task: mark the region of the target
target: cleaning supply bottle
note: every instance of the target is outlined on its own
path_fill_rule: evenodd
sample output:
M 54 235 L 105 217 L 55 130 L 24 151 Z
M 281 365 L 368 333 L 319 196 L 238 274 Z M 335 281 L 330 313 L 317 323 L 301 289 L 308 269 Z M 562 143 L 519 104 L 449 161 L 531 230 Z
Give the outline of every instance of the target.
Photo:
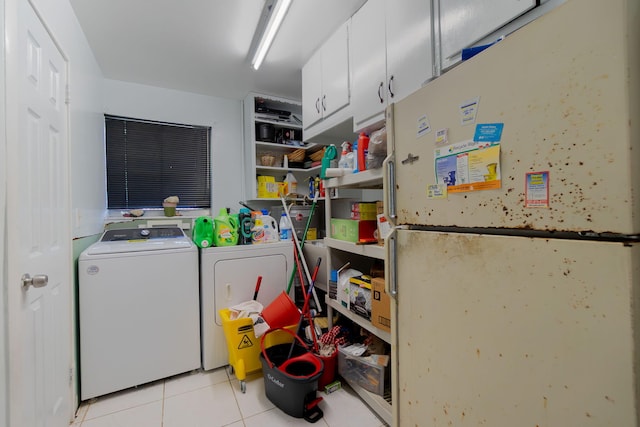
M 362 172 L 366 170 L 366 162 L 368 151 L 369 137 L 364 133 L 360 133 L 358 139 L 357 155 L 358 171 Z
M 239 235 L 238 237 L 240 245 L 246 245 L 252 243 L 251 231 L 252 225 L 252 220 L 251 211 L 247 208 L 241 208 L 239 212 L 239 221 L 238 219 L 239 227 Z
M 287 187 L 286 194 L 296 194 L 297 192 L 297 180 L 296 178 L 291 171 L 288 171 L 286 176 L 285 179 L 286 184 L 287 182 Z
M 252 238 L 252 243 L 265 243 L 278 242 L 279 240 L 278 226 L 274 218 L 268 215 L 268 211 L 264 208 L 255 220 L 254 227 L 252 230 L 253 237 Z
M 351 152 L 351 144 L 346 141 L 342 143 L 342 150 L 340 159 L 338 165 L 339 168 L 344 170 L 344 172 L 353 173 L 353 168 L 352 161 L 353 155 Z
M 287 241 L 292 240 L 292 227 L 290 222 L 285 211 L 281 215 L 279 226 L 279 236 L 281 241 Z
M 192 239 L 197 246 L 201 248 L 211 247 L 213 243 L 213 222 L 211 218 L 206 216 L 201 216 L 196 219 L 194 223 L 194 227 L 192 235 Z
M 315 196 L 315 181 L 314 177 L 310 176 L 308 180 L 309 182 L 309 196 L 312 200 Z
M 353 173 L 358 173 L 359 170 L 358 167 L 357 157 L 354 156 L 357 154 L 358 146 L 358 140 L 355 140 L 353 144 L 353 150 L 354 154 L 353 163 Z
M 238 224 L 236 219 L 231 215 L 229 213 L 226 208 L 222 208 L 220 211 L 218 216 L 214 218 L 213 225 L 213 242 L 215 246 L 233 246 L 237 244 L 238 240 Z

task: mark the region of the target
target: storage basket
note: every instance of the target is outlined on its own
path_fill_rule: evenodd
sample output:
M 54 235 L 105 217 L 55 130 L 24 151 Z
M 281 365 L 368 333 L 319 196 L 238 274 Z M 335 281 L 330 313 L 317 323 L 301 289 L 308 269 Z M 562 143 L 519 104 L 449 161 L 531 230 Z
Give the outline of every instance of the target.
M 323 412 L 317 405 L 322 401 L 322 397 L 317 397 L 318 380 L 323 374 L 324 365 L 321 359 L 312 353 L 299 336 L 287 329 L 271 329 L 262 336 L 260 359 L 262 366 L 265 385 L 265 392 L 268 399 L 285 413 L 296 418 L 303 418 L 310 422 L 315 422 L 323 417 Z M 290 334 L 297 340 L 290 359 L 289 354 L 292 344 L 280 344 L 268 346 L 268 335 L 284 331 Z
M 323 148 L 309 155 L 309 158 L 313 161 L 321 161 L 324 156 L 324 155 L 326 148 Z
M 303 149 L 297 149 L 292 152 L 288 154 L 288 161 L 291 162 L 303 162 L 305 157 L 305 150 Z

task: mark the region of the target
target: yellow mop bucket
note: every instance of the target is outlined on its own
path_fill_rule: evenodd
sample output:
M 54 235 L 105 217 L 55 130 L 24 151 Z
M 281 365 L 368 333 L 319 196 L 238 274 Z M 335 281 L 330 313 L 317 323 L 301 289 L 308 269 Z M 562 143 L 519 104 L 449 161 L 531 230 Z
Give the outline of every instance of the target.
M 228 361 L 235 376 L 239 380 L 242 392 L 246 393 L 246 383 L 245 381 L 247 373 L 261 370 L 262 367 L 259 356 L 261 351 L 260 340 L 255 336 L 252 319 L 248 317 L 235 319 L 231 319 L 231 310 L 227 308 L 219 310 L 228 351 Z M 274 333 L 270 333 L 266 340 L 269 346 L 279 344 L 290 343 L 294 340 L 291 334 L 281 330 Z M 294 332 L 297 327 L 297 323 L 286 327 Z

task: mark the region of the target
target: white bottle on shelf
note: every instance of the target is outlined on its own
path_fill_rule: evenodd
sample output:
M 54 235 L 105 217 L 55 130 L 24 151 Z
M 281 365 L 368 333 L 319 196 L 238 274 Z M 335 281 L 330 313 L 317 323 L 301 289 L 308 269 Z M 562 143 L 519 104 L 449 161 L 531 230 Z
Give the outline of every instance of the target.
M 287 194 L 296 194 L 297 192 L 297 180 L 291 171 L 288 171 L 286 177 L 285 176 L 285 181 L 287 185 Z

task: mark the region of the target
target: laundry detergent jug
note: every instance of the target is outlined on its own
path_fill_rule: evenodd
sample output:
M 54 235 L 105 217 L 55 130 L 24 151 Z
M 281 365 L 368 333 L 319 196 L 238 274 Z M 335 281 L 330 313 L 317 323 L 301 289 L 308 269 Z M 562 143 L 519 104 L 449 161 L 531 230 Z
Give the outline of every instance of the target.
M 264 208 L 261 214 L 255 218 L 254 225 L 252 229 L 252 243 L 256 244 L 276 242 L 280 240 L 279 238 L 278 225 L 274 218 L 268 215 L 268 211 Z
M 218 216 L 214 218 L 213 237 L 213 242 L 215 246 L 235 246 L 238 242 L 238 225 L 237 220 L 233 216 L 229 214 L 226 208 L 222 208 L 220 211 Z
M 212 246 L 213 242 L 213 221 L 211 217 L 203 216 L 199 217 L 195 220 L 192 236 L 192 240 L 198 247 L 203 248 Z
M 239 244 L 244 245 L 252 243 L 252 232 L 251 234 L 252 222 L 251 211 L 247 208 L 241 208 L 239 214 Z

